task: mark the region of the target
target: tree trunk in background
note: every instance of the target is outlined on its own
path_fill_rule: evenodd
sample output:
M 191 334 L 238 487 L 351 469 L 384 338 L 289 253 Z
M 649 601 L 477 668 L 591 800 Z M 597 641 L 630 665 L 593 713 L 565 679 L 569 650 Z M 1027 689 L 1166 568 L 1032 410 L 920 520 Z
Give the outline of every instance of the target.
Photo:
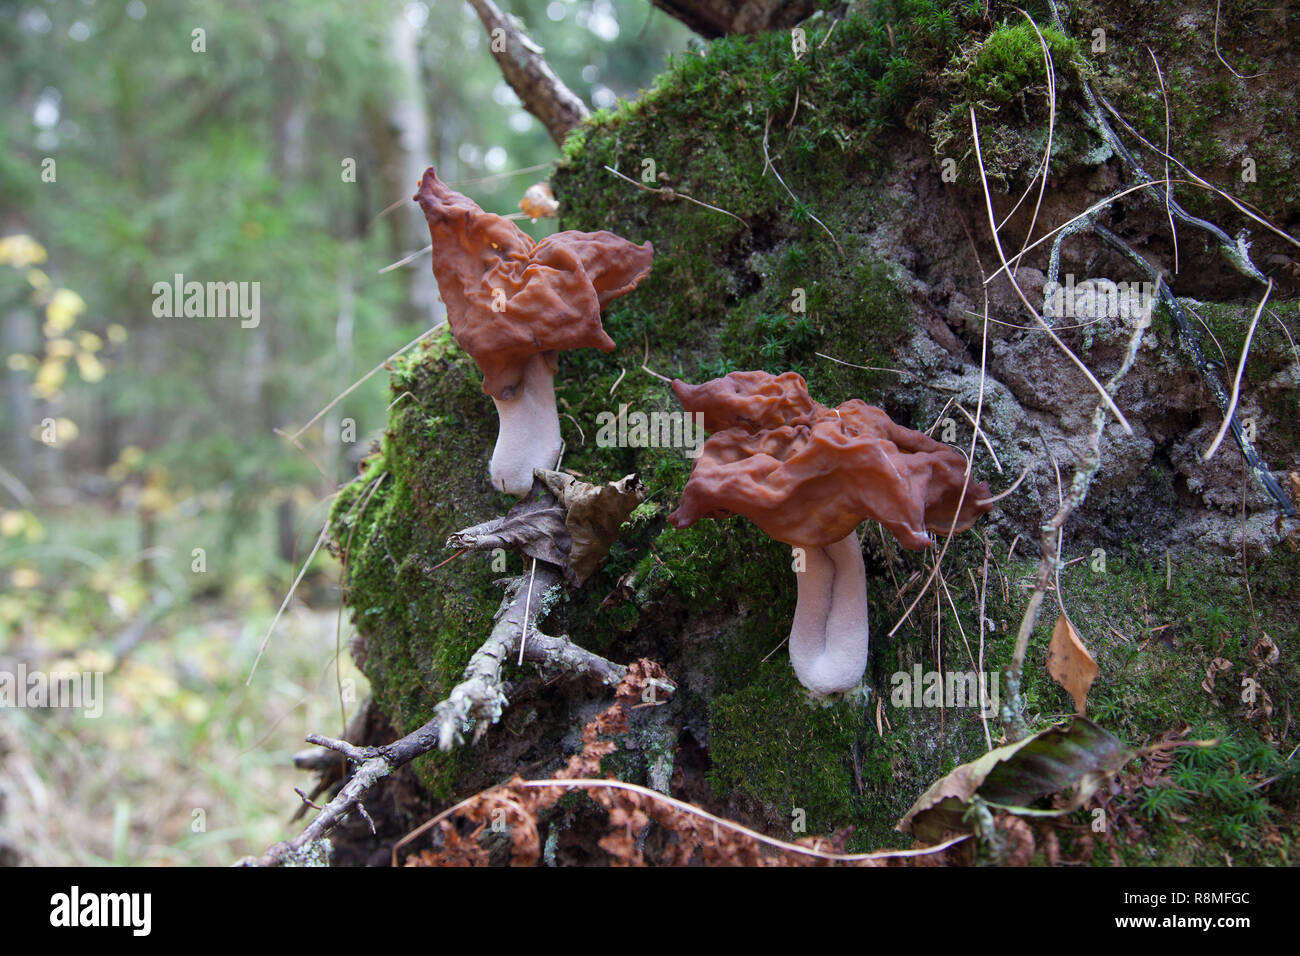
M 345 267 L 340 267 L 336 281 L 338 296 L 338 308 L 335 327 L 335 349 L 339 358 L 337 377 L 337 390 L 340 394 L 351 384 L 354 318 L 355 284 L 351 272 Z M 343 441 L 342 433 L 343 415 L 341 402 L 329 412 L 324 421 L 323 436 L 326 449 L 325 470 L 331 481 L 331 486 L 325 489 L 326 494 L 334 491 L 333 482 L 343 483 L 356 472 L 348 467 L 347 456 L 349 445 Z
M 386 216 L 391 236 L 391 252 L 395 261 L 429 244 L 427 224 L 414 202 L 400 202 L 411 198 L 431 158 L 428 110 L 420 61 L 417 32 L 407 20 L 402 5 L 395 4 L 388 34 L 389 56 L 399 76 L 399 94 L 389 102 L 375 105 L 370 112 L 382 191 L 382 207 L 398 201 L 400 205 Z M 444 312 L 428 261 L 422 258 L 400 271 L 407 284 L 405 318 L 409 321 L 433 324 L 442 319 Z
M 278 98 L 275 109 L 273 169 L 282 186 L 297 180 L 303 165 L 307 113 L 302 103 L 286 91 Z M 264 343 L 265 361 L 257 390 L 262 426 L 269 434 L 279 425 L 283 417 L 282 401 L 284 390 L 275 377 L 264 372 L 279 368 L 281 359 L 281 332 L 274 313 L 264 314 L 261 323 L 254 332 Z M 294 501 L 286 495 L 276 502 L 276 536 L 278 557 L 289 563 L 293 562 L 297 552 Z
M 6 417 L 10 425 L 4 442 L 6 463 L 21 482 L 30 486 L 33 475 L 33 446 L 29 431 L 35 423 L 35 403 L 30 391 L 33 375 L 29 372 L 5 368 L 5 388 Z M 32 354 L 37 344 L 36 323 L 29 307 L 16 306 L 5 313 L 1 343 L 4 355 Z
M 813 13 L 816 7 L 814 0 L 651 0 L 652 4 L 680 21 L 702 36 L 710 39 L 729 34 L 748 34 L 793 27 Z

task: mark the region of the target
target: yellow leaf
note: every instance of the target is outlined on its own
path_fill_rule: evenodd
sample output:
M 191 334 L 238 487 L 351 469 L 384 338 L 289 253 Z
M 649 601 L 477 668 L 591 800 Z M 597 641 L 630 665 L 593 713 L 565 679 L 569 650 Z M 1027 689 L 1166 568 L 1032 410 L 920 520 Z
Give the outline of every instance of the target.
M 0 262 L 17 268 L 22 268 L 29 265 L 46 261 L 47 253 L 43 246 L 26 234 L 14 234 L 0 239 Z
M 37 367 L 37 362 L 34 356 L 20 353 L 15 353 L 8 356 L 7 361 L 8 368 L 14 371 L 25 372 L 30 372 Z
M 91 352 L 78 352 L 75 357 L 81 377 L 85 382 L 92 383 L 102 380 L 105 374 L 105 368 Z
M 68 330 L 75 323 L 76 319 L 86 308 L 84 300 L 76 292 L 61 287 L 53 295 L 46 308 L 47 321 L 60 333 Z
M 15 588 L 29 589 L 38 587 L 41 583 L 41 575 L 35 569 L 24 567 L 19 567 L 12 570 L 10 576 L 11 582 Z
M 1047 668 L 1052 678 L 1072 695 L 1078 715 L 1086 715 L 1086 700 L 1090 687 L 1099 673 L 1099 668 L 1066 616 L 1061 614 L 1055 626 L 1047 658 Z
M 38 397 L 49 398 L 57 394 L 66 379 L 66 368 L 64 362 L 60 360 L 48 360 L 41 365 L 37 372 L 33 383 L 32 390 Z
M 25 513 L 21 511 L 5 511 L 0 516 L 0 535 L 7 537 L 15 537 L 24 530 L 26 523 Z
M 114 344 L 120 344 L 126 340 L 127 336 L 127 330 L 121 324 L 113 323 L 108 326 L 106 330 L 107 336 L 110 342 Z
M 76 351 L 76 346 L 72 341 L 66 338 L 58 337 L 60 338 L 52 338 L 47 344 L 47 353 L 50 357 L 64 359 L 72 357 Z

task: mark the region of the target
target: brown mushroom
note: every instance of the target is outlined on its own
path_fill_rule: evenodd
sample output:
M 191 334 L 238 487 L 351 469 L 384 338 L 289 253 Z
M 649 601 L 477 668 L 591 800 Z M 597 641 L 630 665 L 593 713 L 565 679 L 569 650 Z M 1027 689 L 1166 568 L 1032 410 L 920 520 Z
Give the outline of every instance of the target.
M 673 388 L 686 411 L 703 413 L 705 429 L 710 432 L 677 508 L 667 519 L 681 529 L 700 519 L 746 515 L 771 537 L 796 547 L 798 599 L 790 640 L 791 659 L 801 683 L 818 694 L 846 691 L 857 684 L 865 671 L 868 643 L 865 568 L 854 530 L 865 518 L 880 521 L 908 549 L 920 550 L 932 544 L 926 530 L 963 531 L 991 507 L 989 487 L 984 482 L 967 482 L 965 457 L 959 451 L 891 421 L 884 411 L 854 399 L 832 409 L 812 400 L 801 375 L 739 372 L 695 386 L 674 380 Z
M 415 197 L 426 216 L 433 245 L 433 269 L 456 342 L 470 354 L 484 375 L 483 388 L 495 401 L 501 424 L 489 471 L 494 487 L 512 494 L 526 494 L 532 485 L 534 467 L 554 468 L 562 445 L 553 385 L 559 350 L 589 347 L 611 352 L 616 345 L 601 327 L 600 312 L 609 302 L 633 290 L 651 270 L 654 250 L 649 241 L 640 246 L 610 232 L 561 232 L 536 242 L 506 218 L 482 211 L 472 200 L 444 185 L 430 166 Z

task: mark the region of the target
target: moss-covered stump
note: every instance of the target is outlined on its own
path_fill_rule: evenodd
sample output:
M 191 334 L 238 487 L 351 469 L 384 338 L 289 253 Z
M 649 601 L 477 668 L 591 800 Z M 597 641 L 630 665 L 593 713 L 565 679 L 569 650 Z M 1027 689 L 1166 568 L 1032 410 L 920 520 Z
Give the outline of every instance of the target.
M 694 381 L 749 367 L 802 373 L 813 396 L 829 406 L 857 396 L 885 408 L 895 420 L 970 448 L 970 415 L 981 405 L 982 279 L 997 263 L 969 138 L 969 104 L 976 103 L 999 221 L 1027 188 L 1047 137 L 1047 112 L 1039 39 L 1009 8 L 981 20 L 978 7 L 909 0 L 811 21 L 798 58 L 787 34 L 721 40 L 681 57 L 641 100 L 599 114 L 572 135 L 554 183 L 566 229 L 609 229 L 657 248 L 654 274 L 605 316 L 617 351 L 565 353 L 556 385 L 567 449 L 563 466 L 593 482 L 637 472 L 650 490 L 601 570 L 554 611 L 544 627 L 620 662 L 652 657 L 678 682 L 675 698 L 609 766 L 626 780 L 671 779 L 673 792 L 780 836 L 854 828 L 854 850 L 907 844 L 892 827 L 927 785 L 1003 736 L 999 719 L 915 692 L 913 674 L 986 671 L 995 682 L 1008 663 L 1037 560 L 1038 524 L 1056 509 L 1057 485 L 1046 447 L 1068 481 L 1085 447 L 1098 394 L 1032 323 L 1004 278 L 991 285 L 981 420 L 1003 470 L 977 445 L 975 473 L 999 489 L 1034 462 L 1027 484 L 946 551 L 942 579 L 904 616 L 929 573 L 930 557 L 904 552 L 874 524 L 864 527 L 873 645 L 863 690 L 838 701 L 812 701 L 794 679 L 785 647 L 797 589 L 788 551 L 741 518 L 675 530 L 666 523 L 692 466 L 682 448 L 608 446 L 601 416 L 677 410 L 662 375 Z M 1221 420 L 1166 311 L 1158 310 L 1117 398 L 1135 433 L 1106 429 L 1100 474 L 1066 527 L 1060 599 L 1100 666 L 1088 713 L 1127 742 L 1137 745 L 1186 721 L 1193 736 L 1223 743 L 1179 755 L 1163 784 L 1130 794 L 1115 850 L 1125 862 L 1294 862 L 1299 793 L 1290 755 L 1297 742 L 1297 559 L 1232 443 L 1201 459 Z M 444 332 L 394 363 L 392 412 L 383 444 L 334 506 L 333 532 L 359 637 L 355 649 L 384 712 L 404 731 L 424 722 L 487 632 L 501 594 L 492 579 L 522 571 L 520 559 L 468 554 L 443 566 L 447 533 L 500 514 L 510 504 L 485 481 L 497 421 L 473 365 Z M 1044 32 L 1058 74 L 1055 146 L 1035 237 L 1120 188 L 1123 170 L 1087 124 L 1080 78 L 1096 83 L 1145 135 L 1165 141 L 1158 93 L 1135 51 L 1153 45 L 1176 103 L 1220 71 L 1203 51 L 1209 32 L 1183 29 L 1190 9 L 1086 3 L 1064 13 L 1067 33 Z M 544 685 L 511 667 L 514 695 L 503 719 L 474 744 L 420 761 L 418 775 L 438 800 L 450 800 L 517 772 L 539 776 L 558 767 L 601 697 L 577 680 Z M 1179 228 L 1180 272 L 1175 277 L 1165 211 L 1133 196 L 1106 221 L 1165 274 L 1205 326 L 1205 351 L 1234 371 L 1258 294 L 1200 232 Z M 1240 404 L 1262 454 L 1280 476 L 1300 466 L 1295 414 L 1300 362 L 1284 326 L 1296 326 L 1294 277 L 1269 258 L 1295 249 L 1273 236 L 1253 250 L 1278 284 L 1251 348 Z M 1050 594 L 1029 651 L 1023 694 L 1033 729 L 1074 711 L 1071 699 L 1044 671 L 1058 595 Z M 1103 380 L 1116 370 L 1132 328 L 1112 320 L 1061 324 L 1060 336 Z M 1224 4 L 1239 71 L 1294 68 L 1295 54 L 1245 23 L 1245 5 Z M 1084 232 L 1066 242 L 1062 268 L 1083 277 L 1141 280 L 1134 268 Z M 1244 194 L 1283 227 L 1298 217 L 1293 186 L 1262 177 Z M 1028 297 L 1042 302 L 1047 243 L 1027 256 L 1017 276 Z M 1232 80 L 1224 103 L 1272 109 L 1275 88 Z M 1195 136 L 1205 112 L 1189 100 L 1173 112 L 1172 152 Z M 1182 197 L 1233 233 L 1245 223 L 1226 203 Z M 1004 249 L 1020 249 L 1034 195 L 1002 233 Z M 1251 148 L 1280 161 L 1287 148 L 1264 121 Z M 1231 192 L 1236 170 L 1197 170 Z M 1107 29 L 1109 53 L 1093 51 L 1093 22 Z M 1280 648 L 1276 661 L 1258 659 L 1265 634 Z M 609 173 L 606 165 L 656 189 L 649 193 Z M 1264 694 L 1243 702 L 1243 676 Z

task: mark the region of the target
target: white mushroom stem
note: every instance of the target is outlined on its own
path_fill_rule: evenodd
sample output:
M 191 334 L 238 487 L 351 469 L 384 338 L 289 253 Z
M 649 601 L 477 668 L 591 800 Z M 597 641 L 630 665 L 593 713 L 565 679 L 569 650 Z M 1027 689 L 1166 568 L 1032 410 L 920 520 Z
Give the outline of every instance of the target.
M 528 361 L 521 385 L 510 399 L 493 398 L 499 417 L 499 433 L 489 467 L 490 479 L 494 488 L 519 497 L 525 495 L 532 489 L 534 468 L 555 468 L 562 446 L 553 380 L 553 371 L 540 352 Z
M 856 533 L 822 548 L 805 548 L 805 569 L 797 572 L 797 602 L 789 643 L 791 661 L 801 683 L 816 694 L 829 694 L 850 690 L 862 680 L 867 661 L 869 638 L 865 566 Z

